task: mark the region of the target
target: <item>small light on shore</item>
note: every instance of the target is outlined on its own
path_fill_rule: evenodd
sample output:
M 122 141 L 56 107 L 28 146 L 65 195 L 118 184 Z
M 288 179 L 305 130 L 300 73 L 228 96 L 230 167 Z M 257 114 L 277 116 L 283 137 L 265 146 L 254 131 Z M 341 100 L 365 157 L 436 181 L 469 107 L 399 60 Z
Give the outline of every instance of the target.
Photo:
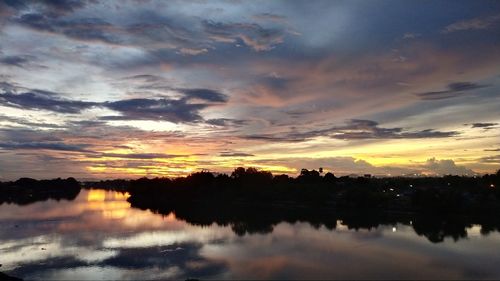
M 495 188 L 495 185 L 494 184 L 490 184 L 491 189 L 492 188 Z
M 394 226 L 392 229 L 392 232 L 396 232 L 397 230 L 396 226 L 395 228 Z

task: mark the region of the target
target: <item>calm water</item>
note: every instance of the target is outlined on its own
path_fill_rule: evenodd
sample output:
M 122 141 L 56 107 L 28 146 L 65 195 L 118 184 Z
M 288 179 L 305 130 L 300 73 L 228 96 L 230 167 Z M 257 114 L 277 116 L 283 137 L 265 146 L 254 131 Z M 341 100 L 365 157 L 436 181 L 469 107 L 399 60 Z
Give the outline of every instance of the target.
M 92 280 L 107 279 L 184 279 L 188 278 L 211 279 L 227 278 L 232 279 L 367 279 L 437 279 L 457 279 L 500 278 L 500 233 L 491 231 L 488 235 L 480 234 L 481 226 L 474 225 L 466 229 L 466 237 L 456 240 L 448 236 L 441 243 L 432 243 L 426 236 L 417 234 L 411 222 L 403 224 L 384 225 L 369 229 L 351 230 L 339 220 L 335 229 L 298 222 L 293 224 L 283 222 L 273 226 L 267 233 L 236 235 L 231 226 L 197 226 L 178 219 L 172 214 L 165 216 L 129 207 L 126 194 L 96 190 L 83 190 L 74 201 L 45 201 L 23 206 L 4 204 L 0 206 L 0 271 L 22 278 L 47 280 L 64 279 Z

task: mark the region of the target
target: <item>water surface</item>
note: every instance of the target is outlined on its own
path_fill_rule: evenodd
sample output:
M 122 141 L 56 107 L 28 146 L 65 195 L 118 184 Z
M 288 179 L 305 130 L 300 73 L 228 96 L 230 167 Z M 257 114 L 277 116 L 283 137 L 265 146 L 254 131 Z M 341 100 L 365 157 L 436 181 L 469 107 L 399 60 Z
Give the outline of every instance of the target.
M 163 215 L 131 207 L 127 200 L 127 194 L 100 190 L 82 190 L 74 201 L 59 201 L 51 200 L 24 205 L 4 204 L 0 207 L 0 270 L 10 275 L 30 280 L 173 279 L 197 278 L 202 279 L 422 279 L 500 279 L 500 234 L 496 231 L 489 231 L 487 235 L 481 234 L 481 225 L 471 225 L 457 230 L 457 235 L 450 234 L 450 230 L 435 230 L 429 235 L 418 229 L 411 220 L 369 227 L 353 227 L 351 223 L 337 221 L 333 225 L 313 224 L 306 222 L 280 222 L 258 231 L 240 231 L 242 226 L 233 224 L 221 225 L 214 223 L 208 226 L 184 221 L 173 214 Z

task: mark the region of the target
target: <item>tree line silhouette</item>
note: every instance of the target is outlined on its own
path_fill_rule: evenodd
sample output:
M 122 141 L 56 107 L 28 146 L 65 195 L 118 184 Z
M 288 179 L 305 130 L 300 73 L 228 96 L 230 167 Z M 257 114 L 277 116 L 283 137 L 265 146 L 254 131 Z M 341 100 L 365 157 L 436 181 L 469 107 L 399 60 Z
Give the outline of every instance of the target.
M 214 223 L 231 227 L 236 234 L 241 235 L 248 233 L 266 233 L 272 231 L 274 226 L 281 222 L 307 222 L 316 227 L 324 226 L 328 229 L 335 229 L 339 220 L 350 229 L 369 229 L 384 225 L 404 224 L 412 227 L 418 235 L 423 235 L 433 242 L 442 242 L 446 236 L 456 240 L 467 237 L 466 228 L 476 224 L 482 225 L 482 234 L 500 230 L 500 220 L 496 215 L 500 209 L 500 171 L 495 174 L 478 177 L 453 176 L 408 178 L 404 177 L 379 178 L 369 177 L 336 177 L 331 172 L 322 176 L 319 171 L 302 169 L 300 175 L 295 178 L 284 175 L 273 176 L 270 172 L 241 167 L 234 170 L 231 175 L 200 172 L 178 178 L 144 178 L 128 181 L 106 181 L 98 183 L 97 186 L 130 192 L 129 202 L 134 207 L 165 215 L 174 213 L 177 218 L 196 225 L 208 226 Z
M 59 178 L 50 180 L 37 180 L 29 178 L 21 178 L 13 182 L 0 182 L 0 204 L 7 203 L 12 203 L 20 205 L 25 205 L 40 201 L 45 201 L 49 199 L 60 200 L 74 200 L 78 195 L 81 189 L 80 183 L 76 179 L 72 178 L 63 179 Z
M 350 229 L 369 229 L 384 225 L 401 224 L 411 226 L 417 234 L 425 236 L 432 242 L 441 242 L 447 236 L 456 240 L 467 236 L 466 228 L 479 223 L 483 234 L 500 230 L 500 219 L 497 215 L 500 208 L 500 172 L 479 177 L 448 176 L 440 177 L 392 177 L 388 178 L 336 176 L 332 173 L 323 174 L 319 171 L 303 169 L 296 178 L 281 174 L 273 176 L 270 172 L 238 167 L 230 174 L 216 174 L 205 171 L 194 173 L 186 177 L 170 178 L 142 178 L 134 180 L 109 180 L 83 183 L 83 187 L 129 192 L 131 206 L 164 215 L 174 213 L 177 218 L 195 225 L 208 226 L 214 223 L 231 227 L 237 235 L 272 232 L 274 226 L 281 222 L 307 222 L 316 227 L 336 228 L 339 220 Z M 14 182 L 0 183 L 0 203 L 28 204 L 36 201 L 52 199 L 73 200 L 79 194 L 81 184 L 72 178 L 36 181 L 32 179 L 23 178 Z
M 130 202 L 149 206 L 158 206 L 181 203 L 196 206 L 200 204 L 221 204 L 229 206 L 238 204 L 257 205 L 276 205 L 294 207 L 342 209 L 374 209 L 407 212 L 430 212 L 472 214 L 494 213 L 500 210 L 500 170 L 495 174 L 474 177 L 458 176 L 428 177 L 391 177 L 383 178 L 367 177 L 337 177 L 332 173 L 327 173 L 323 176 L 319 171 L 303 169 L 296 178 L 285 175 L 273 175 L 267 171 L 261 171 L 254 168 L 246 168 L 238 167 L 230 174 L 214 174 L 206 171 L 194 173 L 186 177 L 171 178 L 142 178 L 135 180 L 112 180 L 90 183 L 87 186 L 130 192 Z

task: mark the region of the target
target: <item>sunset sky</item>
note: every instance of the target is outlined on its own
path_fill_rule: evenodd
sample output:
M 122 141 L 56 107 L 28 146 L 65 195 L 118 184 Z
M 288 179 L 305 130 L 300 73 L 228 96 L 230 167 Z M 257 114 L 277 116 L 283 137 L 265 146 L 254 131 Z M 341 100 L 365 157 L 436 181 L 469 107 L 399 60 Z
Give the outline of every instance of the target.
M 80 179 L 186 175 L 204 169 L 216 172 L 229 172 L 238 166 L 255 167 L 277 173 L 297 174 L 301 168 L 316 169 L 321 167 L 338 175 L 371 173 L 377 175 L 490 173 L 500 168 L 500 1 L 149 1 L 145 0 L 125 1 L 30 1 L 0 0 L 0 180 L 9 180 L 24 176 L 37 178 L 74 177 Z

